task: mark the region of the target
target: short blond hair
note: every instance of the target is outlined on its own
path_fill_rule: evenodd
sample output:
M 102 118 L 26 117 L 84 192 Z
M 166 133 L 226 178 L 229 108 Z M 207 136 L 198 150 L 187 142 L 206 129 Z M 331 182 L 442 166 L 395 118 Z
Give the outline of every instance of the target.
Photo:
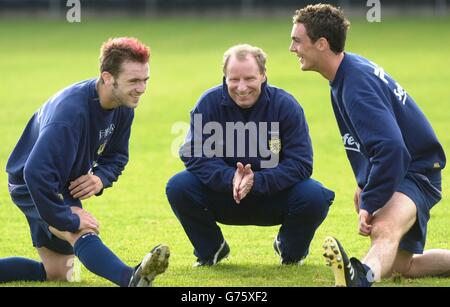
M 240 44 L 234 46 L 230 48 L 224 53 L 223 62 L 223 72 L 225 76 L 226 74 L 227 67 L 230 57 L 235 56 L 239 60 L 244 60 L 249 54 L 254 57 L 261 73 L 263 75 L 266 71 L 265 63 L 266 64 L 267 57 L 262 49 L 248 44 Z

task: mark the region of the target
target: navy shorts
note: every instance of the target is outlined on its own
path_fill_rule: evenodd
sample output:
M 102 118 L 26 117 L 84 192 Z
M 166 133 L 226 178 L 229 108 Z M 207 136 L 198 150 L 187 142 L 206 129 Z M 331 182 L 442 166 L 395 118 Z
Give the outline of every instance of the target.
M 426 241 L 427 229 L 427 224 L 430 218 L 430 211 L 442 198 L 441 193 L 442 189 L 441 184 L 441 171 L 429 173 L 430 174 L 408 173 L 403 181 L 400 185 L 397 191 L 403 193 L 413 200 L 417 208 L 417 219 L 414 225 L 405 236 L 401 240 L 399 248 L 414 254 L 423 254 Z
M 25 184 L 14 184 L 9 182 L 8 185 L 9 192 L 12 200 L 26 216 L 30 229 L 33 246 L 37 248 L 45 247 L 57 253 L 65 255 L 70 255 L 74 254 L 73 247 L 66 241 L 60 239 L 53 235 L 49 230 L 49 225 L 41 218 Z

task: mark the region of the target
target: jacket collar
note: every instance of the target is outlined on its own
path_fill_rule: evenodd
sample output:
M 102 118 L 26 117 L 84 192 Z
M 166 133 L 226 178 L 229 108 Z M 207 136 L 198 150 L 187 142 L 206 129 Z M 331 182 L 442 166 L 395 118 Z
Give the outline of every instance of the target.
M 348 60 L 348 56 L 346 52 L 344 52 L 344 57 L 339 66 L 334 79 L 335 80 L 329 81 L 330 86 L 333 87 L 340 83 L 341 80 L 345 74 L 345 71 L 348 64 L 347 65 Z

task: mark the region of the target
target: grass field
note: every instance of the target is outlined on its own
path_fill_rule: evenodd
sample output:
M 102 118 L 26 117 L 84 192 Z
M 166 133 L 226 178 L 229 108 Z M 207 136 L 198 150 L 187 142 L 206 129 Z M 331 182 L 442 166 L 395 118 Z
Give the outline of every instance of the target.
M 284 19 L 220 20 L 207 19 L 119 20 L 84 20 L 79 24 L 50 21 L 0 21 L 0 104 L 0 170 L 0 258 L 15 255 L 38 259 L 32 247 L 26 220 L 9 198 L 4 170 L 7 159 L 30 116 L 50 96 L 63 87 L 80 80 L 96 76 L 99 45 L 110 36 L 135 36 L 152 46 L 151 77 L 148 90 L 137 110 L 130 147 L 130 162 L 120 180 L 101 197 L 85 201 L 85 207 L 101 221 L 103 241 L 127 263 L 134 265 L 157 243 L 164 242 L 170 245 L 172 253 L 169 271 L 156 281 L 155 286 L 333 286 L 333 276 L 323 262 L 321 246 L 325 235 L 337 235 L 351 255 L 362 257 L 369 246 L 369 240 L 357 235 L 357 220 L 352 203 L 355 181 L 346 158 L 331 108 L 327 82 L 317 74 L 300 72 L 296 57 L 288 52 L 291 27 L 290 15 Z M 172 141 L 182 134 L 171 134 L 171 128 L 175 122 L 187 122 L 189 111 L 203 91 L 221 82 L 221 58 L 224 51 L 233 44 L 244 42 L 259 46 L 268 53 L 268 77 L 271 84 L 284 88 L 296 97 L 305 110 L 311 133 L 315 154 L 314 177 L 336 192 L 336 199 L 324 224 L 320 227 L 312 244 L 310 255 L 302 267 L 281 267 L 271 246 L 278 227 L 248 227 L 221 226 L 232 251 L 229 260 L 213 268 L 192 269 L 194 258 L 191 245 L 170 208 L 165 196 L 165 184 L 172 175 L 183 169 L 182 163 L 171 152 Z M 446 151 L 450 153 L 450 69 L 450 19 L 386 19 L 377 25 L 354 19 L 348 38 L 347 50 L 366 56 L 382 66 L 413 96 L 431 121 Z M 444 199 L 432 212 L 427 248 L 450 248 L 449 206 L 450 172 L 446 168 L 443 178 Z M 403 280 L 400 284 L 387 280 L 376 286 L 450 286 L 450 279 Z M 82 268 L 82 281 L 70 286 L 109 286 L 113 285 Z M 11 285 L 44 286 L 37 283 L 18 283 Z M 63 286 L 68 284 L 50 283 L 44 285 Z

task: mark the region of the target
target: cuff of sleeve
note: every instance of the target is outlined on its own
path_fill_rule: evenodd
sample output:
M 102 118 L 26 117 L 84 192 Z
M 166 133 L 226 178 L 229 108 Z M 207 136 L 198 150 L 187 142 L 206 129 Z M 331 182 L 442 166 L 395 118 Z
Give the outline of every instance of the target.
M 80 219 L 78 215 L 74 214 L 72 214 L 71 217 L 72 224 L 68 227 L 67 231 L 74 233 L 78 232 L 78 231 L 80 227 Z
M 362 198 L 361 201 L 360 208 L 367 211 L 370 214 L 372 214 L 379 209 L 383 207 L 384 206 L 373 205 L 375 204 L 369 204 L 365 201 Z
M 260 195 L 264 194 L 265 190 L 264 189 L 264 180 L 263 176 L 259 172 L 255 172 L 254 175 L 254 182 L 252 190 L 252 193 L 256 195 Z
M 233 189 L 233 182 L 235 171 L 236 170 L 231 169 L 227 171 L 225 175 L 225 181 L 224 192 L 228 192 L 227 193 L 231 191 L 232 193 Z
M 100 170 L 96 170 L 94 173 L 95 176 L 99 177 L 103 184 L 103 188 L 104 187 L 98 194 L 95 195 L 100 195 L 102 194 L 104 189 L 112 186 L 112 184 L 107 178 L 104 173 Z

